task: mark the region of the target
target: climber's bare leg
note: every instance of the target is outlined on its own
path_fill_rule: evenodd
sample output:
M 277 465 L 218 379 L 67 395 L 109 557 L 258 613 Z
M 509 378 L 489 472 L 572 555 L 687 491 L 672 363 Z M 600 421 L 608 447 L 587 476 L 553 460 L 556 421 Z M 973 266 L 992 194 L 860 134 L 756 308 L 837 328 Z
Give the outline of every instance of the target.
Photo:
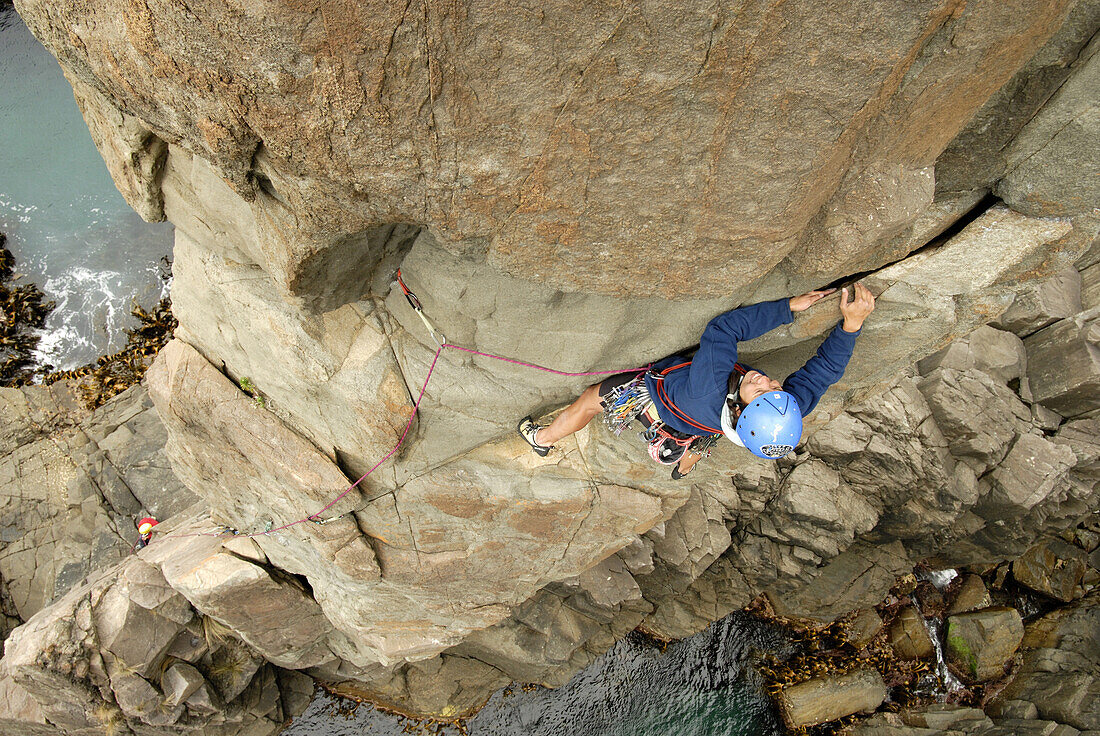
M 596 416 L 603 411 L 599 393 L 600 384 L 589 386 L 580 397 L 558 415 L 549 426 L 540 429 L 536 437 L 537 443 L 547 448 L 560 439 L 569 435 L 583 428 Z

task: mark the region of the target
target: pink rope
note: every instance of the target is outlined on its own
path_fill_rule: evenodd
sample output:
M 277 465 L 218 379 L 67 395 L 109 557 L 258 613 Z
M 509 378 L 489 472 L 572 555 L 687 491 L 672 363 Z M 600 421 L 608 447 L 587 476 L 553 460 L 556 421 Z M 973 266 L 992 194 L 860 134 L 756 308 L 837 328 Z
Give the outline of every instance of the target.
M 634 369 L 590 372 L 579 372 L 575 373 L 559 371 L 538 365 L 496 355 L 482 352 L 449 343 L 445 343 L 442 348 L 451 348 L 475 355 L 489 358 L 558 375 L 572 377 L 612 375 L 631 372 L 639 372 L 648 370 L 649 366 Z
M 405 441 L 425 395 L 428 384 L 433 374 L 440 356 L 445 348 L 452 348 L 460 351 L 558 375 L 572 377 L 612 375 L 623 373 L 638 373 L 647 370 L 650 366 L 625 370 L 602 371 L 573 373 L 560 371 L 535 364 L 487 353 L 444 342 L 436 351 L 416 400 L 408 421 L 397 443 L 390 451 L 340 494 L 318 511 L 308 516 L 266 531 L 243 534 L 232 534 L 227 532 L 209 533 L 198 532 L 168 535 L 162 539 L 197 537 L 209 537 L 240 536 L 249 538 L 268 535 L 317 518 L 335 505 L 345 497 L 373 472 L 395 454 Z

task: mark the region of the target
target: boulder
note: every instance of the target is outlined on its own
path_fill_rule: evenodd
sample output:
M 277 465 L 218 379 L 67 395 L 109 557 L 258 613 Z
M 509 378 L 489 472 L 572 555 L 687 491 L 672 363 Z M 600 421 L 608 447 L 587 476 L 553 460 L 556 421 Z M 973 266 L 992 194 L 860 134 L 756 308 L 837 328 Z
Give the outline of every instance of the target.
M 946 612 L 949 616 L 985 608 L 992 606 L 993 602 L 985 583 L 979 575 L 970 573 L 960 576 L 957 582 L 953 582 L 950 590 L 951 602 Z
M 982 469 L 992 467 L 1002 460 L 1018 432 L 1030 427 L 1031 412 L 1015 393 L 983 372 L 975 370 L 959 371 L 949 368 L 938 368 L 920 381 L 919 388 L 926 399 L 936 423 L 943 433 L 953 455 L 973 458 L 981 463 Z
M 996 700 L 985 707 L 985 713 L 999 720 L 1005 719 L 1022 720 L 1030 720 L 1038 718 L 1038 710 L 1034 703 L 1024 700 Z
M 1031 283 L 1018 292 L 1011 306 L 991 324 L 992 326 L 1024 338 L 1062 319 L 1070 318 L 1083 310 L 1083 278 L 1076 268 L 1070 267 L 1045 280 Z
M 942 367 L 963 371 L 975 369 L 986 373 L 1007 386 L 1013 379 L 1017 380 L 1026 374 L 1026 352 L 1022 340 L 1011 332 L 984 325 L 964 337 L 954 341 L 945 348 L 919 361 L 917 365 L 921 375 L 927 375 L 937 368 Z
M 912 569 L 912 564 L 907 555 L 904 545 L 896 541 L 883 545 L 857 542 L 825 565 L 811 581 L 798 580 L 791 590 L 784 592 L 770 588 L 766 593 L 778 615 L 810 617 L 820 621 L 833 621 L 856 607 L 876 606 L 886 595 L 899 577 Z M 746 566 L 740 568 L 747 578 Z
M 1026 433 L 1019 437 L 1001 463 L 978 483 L 982 497 L 976 509 L 978 514 L 991 521 L 1010 519 L 1022 516 L 1067 484 L 1066 472 L 1076 464 L 1076 457 L 1070 448 L 1055 443 L 1041 436 Z
M 918 610 L 914 607 L 909 606 L 901 609 L 888 628 L 888 640 L 899 658 L 907 660 L 919 660 L 933 656 L 936 651 L 927 627 Z
M 1034 400 L 1066 417 L 1075 417 L 1100 408 L 1100 325 L 1093 312 L 1084 312 L 1071 319 L 1063 320 L 1041 330 L 1025 340 L 1028 357 L 1028 379 Z
M 111 688 L 114 692 L 114 702 L 118 703 L 120 710 L 129 717 L 138 719 L 145 723 L 151 723 L 157 719 L 162 705 L 161 693 L 148 681 L 124 670 L 119 670 L 111 673 Z M 182 707 L 175 713 L 177 720 L 183 713 Z
M 774 537 L 778 540 L 805 548 L 824 559 L 833 558 L 857 536 L 873 528 L 879 517 L 879 512 L 859 493 L 842 480 L 839 474 L 824 463 L 811 461 L 798 466 L 788 476 L 776 501 L 776 510 L 782 513 L 785 523 L 775 525 Z
M 151 676 L 159 667 L 167 650 L 183 628 L 181 624 L 141 605 L 129 597 L 125 585 L 115 585 L 107 590 L 94 608 L 94 619 L 99 645 L 117 659 L 120 665 L 145 677 Z M 133 693 L 144 692 L 139 682 L 137 686 L 128 688 Z
M 932 729 L 937 732 L 968 731 L 968 726 L 985 726 L 989 723 L 986 715 L 981 709 L 945 703 L 933 703 L 916 709 L 903 711 L 901 715 L 902 721 L 907 725 L 918 728 L 927 729 Z
M 953 669 L 965 682 L 976 683 L 998 679 L 1004 675 L 1006 665 L 1014 655 L 1023 637 L 1024 630 L 1021 617 L 1015 609 L 1008 607 L 993 607 L 977 611 L 955 615 L 948 618 L 946 632 L 946 656 Z
M 1039 716 L 1084 731 L 1100 731 L 1100 609 L 1096 606 L 1100 594 L 1093 592 L 1087 596 L 1052 612 L 1029 624 L 1025 643 L 1029 647 L 1015 676 L 998 697 L 1001 702 L 1022 701 L 1036 707 Z
M 321 664 L 335 657 L 324 642 L 332 627 L 316 602 L 301 586 L 286 579 L 275 579 L 262 567 L 221 551 L 220 539 L 206 537 L 168 538 L 150 548 L 145 558 L 158 564 L 168 582 L 185 596 L 201 612 L 227 626 L 270 661 L 283 667 L 301 669 Z
M 1067 603 L 1085 594 L 1082 583 L 1089 564 L 1087 554 L 1082 550 L 1059 539 L 1049 539 L 1034 545 L 1012 563 L 1012 575 L 1017 582 L 1033 590 Z
M 205 680 L 200 672 L 191 665 L 181 662 L 176 662 L 167 668 L 161 678 L 161 688 L 164 694 L 165 702 L 171 706 L 179 705 L 185 701 L 204 684 Z
M 887 692 L 882 678 L 875 669 L 859 669 L 843 675 L 834 675 L 812 679 L 802 683 L 784 688 L 778 696 L 779 709 L 788 728 L 799 728 L 824 723 L 856 713 L 866 713 L 874 711 L 885 699 Z
M 883 623 L 882 619 L 873 608 L 860 608 L 849 617 L 843 621 L 844 629 L 848 642 L 858 649 L 862 649 L 874 639 L 882 629 Z
M 1100 481 L 1100 416 L 1070 420 L 1060 427 L 1057 433 L 1052 439 L 1056 444 L 1067 446 L 1073 451 L 1077 459 L 1074 469 L 1074 473 L 1088 480 L 1094 481 Z

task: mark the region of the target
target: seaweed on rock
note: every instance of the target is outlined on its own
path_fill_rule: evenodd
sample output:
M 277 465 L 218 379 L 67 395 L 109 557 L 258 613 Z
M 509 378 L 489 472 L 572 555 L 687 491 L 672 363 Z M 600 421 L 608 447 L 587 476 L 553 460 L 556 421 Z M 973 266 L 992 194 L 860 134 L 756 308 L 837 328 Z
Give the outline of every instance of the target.
M 54 307 L 53 302 L 47 301 L 41 290 L 33 283 L 18 285 L 13 284 L 20 276 L 14 272 L 15 259 L 6 246 L 6 236 L 0 233 L 0 386 L 16 386 L 34 382 L 35 378 L 49 370 L 50 366 L 36 367 L 33 354 L 38 345 L 40 337 L 37 331 L 44 327 L 46 318 Z
M 131 314 L 140 322 L 138 327 L 126 330 L 127 342 L 122 350 L 99 357 L 97 361 L 73 370 L 45 374 L 43 381 L 49 383 L 66 379 L 81 379 L 78 384 L 84 404 L 90 409 L 96 409 L 111 398 L 141 381 L 146 371 L 161 348 L 172 338 L 177 322 L 171 311 L 170 297 L 165 297 L 149 312 L 136 303 L 131 307 Z
M 72 370 L 54 371 L 53 366 L 37 364 L 34 356 L 46 319 L 55 306 L 34 283 L 16 286 L 11 283 L 20 277 L 14 270 L 14 257 L 5 246 L 6 237 L 0 233 L 0 369 L 0 386 L 17 387 L 38 383 L 49 384 L 62 380 L 77 379 L 83 400 L 89 409 L 95 409 L 117 394 L 139 382 L 161 348 L 172 338 L 177 322 L 172 313 L 170 298 L 165 296 L 152 310 L 147 310 L 134 302 L 130 314 L 138 320 L 138 327 L 126 330 L 127 342 L 122 350 L 100 357 L 96 361 Z

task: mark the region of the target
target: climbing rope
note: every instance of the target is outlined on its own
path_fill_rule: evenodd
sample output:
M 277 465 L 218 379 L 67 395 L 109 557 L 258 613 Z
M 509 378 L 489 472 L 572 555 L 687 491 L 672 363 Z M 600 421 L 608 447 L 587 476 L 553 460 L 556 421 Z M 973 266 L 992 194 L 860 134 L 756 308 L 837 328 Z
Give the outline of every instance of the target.
M 243 533 L 229 527 L 223 527 L 219 532 L 198 532 L 166 535 L 163 539 L 195 537 L 219 537 L 234 536 L 251 538 L 270 535 L 307 522 L 323 525 L 342 517 L 342 515 L 326 519 L 319 518 L 344 498 L 372 473 L 395 454 L 403 444 L 417 414 L 441 354 L 447 348 L 565 377 L 605 376 L 631 372 L 640 373 L 646 371 L 651 366 L 622 370 L 579 372 L 565 372 L 535 364 L 448 343 L 445 337 L 424 314 L 420 299 L 406 286 L 398 268 L 396 280 L 409 304 L 415 311 L 438 346 L 435 352 L 407 423 L 395 446 L 352 484 L 318 511 L 310 515 L 285 524 L 258 532 Z

